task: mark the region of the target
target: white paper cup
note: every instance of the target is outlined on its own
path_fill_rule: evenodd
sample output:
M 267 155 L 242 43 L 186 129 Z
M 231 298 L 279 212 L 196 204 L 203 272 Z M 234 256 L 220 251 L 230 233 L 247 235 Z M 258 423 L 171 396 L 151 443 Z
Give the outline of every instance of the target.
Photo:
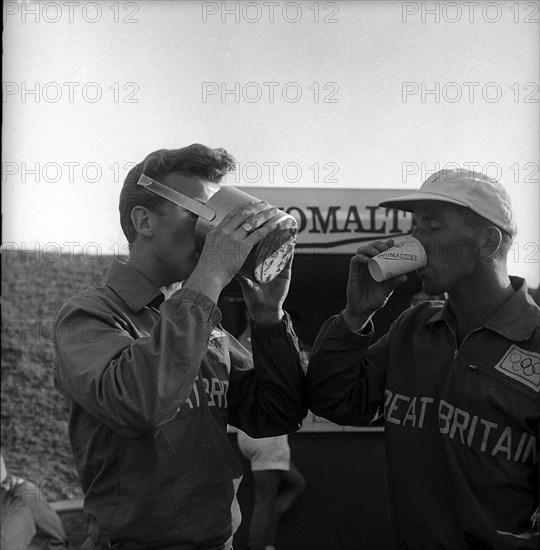
M 402 237 L 394 238 L 394 246 L 372 258 L 368 263 L 368 270 L 375 281 L 379 282 L 423 268 L 426 264 L 427 260 L 426 253 L 421 243 L 414 237 L 409 235 Z

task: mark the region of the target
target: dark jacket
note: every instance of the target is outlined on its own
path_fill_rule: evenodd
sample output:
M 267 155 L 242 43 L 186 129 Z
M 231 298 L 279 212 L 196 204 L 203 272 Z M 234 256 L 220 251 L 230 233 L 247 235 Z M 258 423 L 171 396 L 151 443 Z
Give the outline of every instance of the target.
M 297 343 L 288 318 L 275 326 L 253 326 L 253 356 L 219 325 L 221 312 L 208 297 L 190 289 L 178 289 L 158 307 L 160 291 L 128 264 L 114 263 L 102 287 L 91 288 L 74 296 L 59 312 L 55 329 L 55 383 L 58 390 L 71 398 L 69 435 L 85 498 L 84 511 L 91 516 L 90 534 L 100 544 L 118 543 L 129 549 L 156 548 L 164 549 L 227 548 L 241 518 L 235 495 L 242 476 L 239 462 L 228 440 L 227 427 L 229 423 L 255 436 L 267 436 L 297 431 L 306 412 L 303 391 L 303 373 L 299 359 Z
M 482 328 L 473 331 L 457 346 L 454 314 L 448 302 L 426 302 L 406 311 L 394 322 L 386 335 L 370 347 L 371 334 L 359 335 L 349 330 L 341 315 L 329 320 L 323 327 L 314 346 L 307 375 L 308 405 L 314 413 L 337 423 L 354 425 L 366 423 L 380 410 L 384 409 L 388 492 L 390 517 L 397 545 L 407 549 L 496 550 L 538 549 L 540 519 L 538 515 L 539 493 L 538 454 L 540 415 L 540 310 L 528 296 L 524 280 L 512 278 L 515 292 L 488 320 Z

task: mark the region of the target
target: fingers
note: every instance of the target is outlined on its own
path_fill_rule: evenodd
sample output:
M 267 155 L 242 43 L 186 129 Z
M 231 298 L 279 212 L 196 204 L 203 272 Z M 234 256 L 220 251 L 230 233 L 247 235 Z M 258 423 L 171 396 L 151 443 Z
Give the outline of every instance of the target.
M 265 212 L 251 219 L 256 219 L 259 223 L 259 227 L 248 234 L 245 240 L 246 243 L 253 245 L 257 243 L 263 239 L 272 232 L 278 227 L 278 223 L 282 216 L 278 214 L 271 215 L 270 217 L 262 215 L 267 213 Z M 265 225 L 260 225 L 262 223 Z
M 407 275 L 403 274 L 395 277 L 391 279 L 388 279 L 382 282 L 381 285 L 383 287 L 383 291 L 386 296 L 389 297 L 398 285 L 399 286 L 407 281 Z
M 371 258 L 377 255 L 382 252 L 384 252 L 395 245 L 393 239 L 389 239 L 385 241 L 376 241 L 368 243 L 358 248 L 355 256 L 350 260 L 353 265 L 367 264 Z
M 239 231 L 239 236 L 244 237 L 260 227 L 273 217 L 277 212 L 277 208 L 264 201 L 260 201 L 249 204 L 240 206 L 228 213 L 217 227 L 232 233 Z
M 357 254 L 368 255 L 366 256 L 372 257 L 391 248 L 394 244 L 393 238 L 386 241 L 374 241 L 366 244 L 362 246 L 357 249 Z
M 277 207 L 271 206 L 266 203 L 262 204 L 267 206 L 262 206 L 263 210 L 260 212 L 256 212 L 243 223 L 242 222 L 242 227 L 246 232 L 250 233 L 263 225 L 268 221 L 272 219 L 277 213 Z M 249 216 L 249 212 L 245 213 L 244 211 L 243 215 Z

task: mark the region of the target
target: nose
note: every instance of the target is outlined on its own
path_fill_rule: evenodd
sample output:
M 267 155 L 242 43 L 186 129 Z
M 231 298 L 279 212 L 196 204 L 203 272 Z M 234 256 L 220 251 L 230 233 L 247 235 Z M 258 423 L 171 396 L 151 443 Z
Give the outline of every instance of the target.
M 420 231 L 417 225 L 413 230 L 411 235 L 419 240 L 421 239 L 419 237 Z
M 428 240 L 425 235 L 425 233 L 418 227 L 420 226 L 416 226 L 413 231 L 411 235 L 417 239 L 421 244 L 426 251 L 427 254 L 428 244 Z

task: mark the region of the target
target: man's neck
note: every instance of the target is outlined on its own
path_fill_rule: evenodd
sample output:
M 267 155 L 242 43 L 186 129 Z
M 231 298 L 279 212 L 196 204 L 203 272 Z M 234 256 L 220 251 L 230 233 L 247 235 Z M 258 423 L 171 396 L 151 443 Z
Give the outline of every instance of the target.
M 137 253 L 130 253 L 126 261 L 126 263 L 143 275 L 157 288 L 168 287 L 176 281 L 172 281 L 166 276 L 167 270 L 163 267 L 156 263 L 155 258 L 154 258 L 140 249 Z
M 489 317 L 507 301 L 514 292 L 508 275 L 502 273 L 494 278 L 493 274 L 480 279 L 479 284 L 466 286 L 448 292 L 449 302 L 456 319 L 458 344 L 472 331 L 484 326 Z

